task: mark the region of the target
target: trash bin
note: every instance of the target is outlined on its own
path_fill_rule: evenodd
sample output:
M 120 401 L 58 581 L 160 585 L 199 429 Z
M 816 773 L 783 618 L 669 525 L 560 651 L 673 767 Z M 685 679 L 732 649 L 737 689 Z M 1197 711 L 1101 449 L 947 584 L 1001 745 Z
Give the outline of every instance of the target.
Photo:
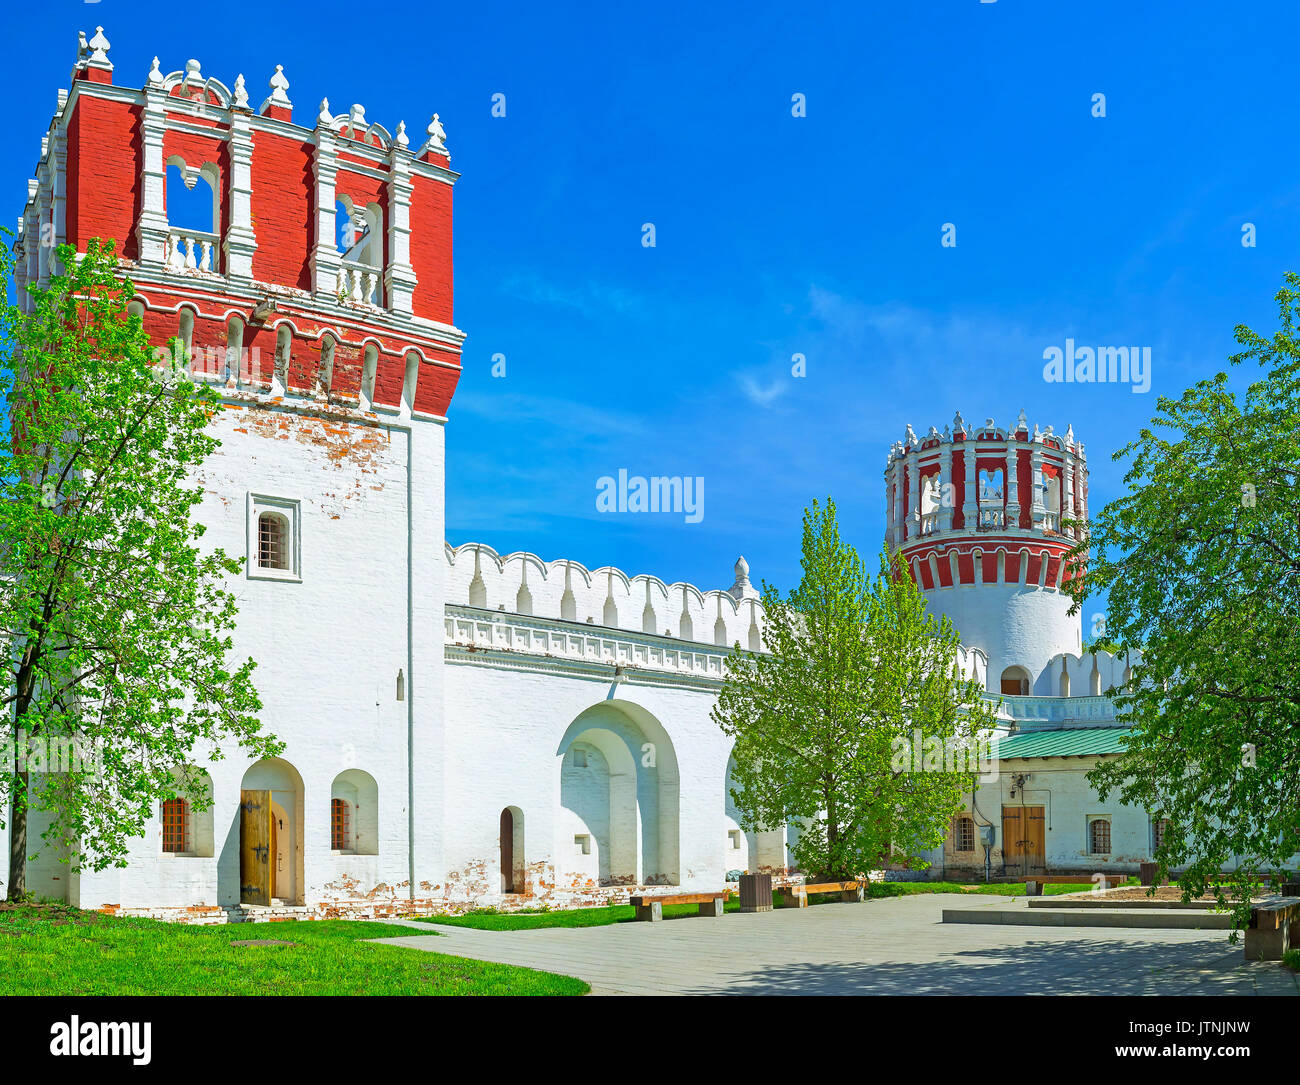
M 1154 862 L 1141 862 L 1139 865 L 1139 875 L 1141 886 L 1154 886 L 1158 868 L 1158 864 Z
M 760 912 L 772 910 L 772 874 L 742 874 L 739 879 L 740 891 L 740 912 Z

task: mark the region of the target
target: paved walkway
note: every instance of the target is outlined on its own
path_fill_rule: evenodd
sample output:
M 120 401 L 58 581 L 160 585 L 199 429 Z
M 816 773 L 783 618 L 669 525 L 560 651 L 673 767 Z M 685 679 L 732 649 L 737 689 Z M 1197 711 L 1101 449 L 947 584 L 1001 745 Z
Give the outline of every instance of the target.
M 1113 994 L 1300 995 L 1296 976 L 1276 963 L 1245 963 L 1241 944 L 1229 946 L 1222 931 L 1071 929 L 940 923 L 943 908 L 987 906 L 989 896 L 933 894 L 751 914 L 730 913 L 722 918 L 688 917 L 654 924 L 632 922 L 594 928 L 495 932 L 396 920 L 389 922 L 426 931 L 432 926 L 443 936 L 411 934 L 382 941 L 428 951 L 530 967 L 583 978 L 600 994 Z

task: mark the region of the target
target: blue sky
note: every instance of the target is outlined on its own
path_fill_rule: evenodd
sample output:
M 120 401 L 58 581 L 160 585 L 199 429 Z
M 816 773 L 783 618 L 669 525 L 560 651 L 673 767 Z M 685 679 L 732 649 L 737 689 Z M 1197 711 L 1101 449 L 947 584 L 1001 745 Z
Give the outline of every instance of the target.
M 742 551 L 755 576 L 788 588 L 797 577 L 800 512 L 813 497 L 835 496 L 847 538 L 872 555 L 883 535 L 882 473 L 888 449 L 910 421 L 918 432 L 964 417 L 1073 426 L 1089 450 L 1093 507 L 1118 494 L 1123 468 L 1109 459 L 1155 413 L 1156 400 L 1224 367 L 1238 322 L 1271 331 L 1283 272 L 1300 264 L 1300 170 L 1290 129 L 1297 13 L 1289 4 L 944 2 L 920 4 L 721 4 L 702 16 L 692 5 L 385 4 L 368 26 L 354 5 L 159 5 L 108 1 L 10 7 L 4 91 L 13 119 L 0 164 L 13 215 L 19 212 L 58 87 L 67 85 L 78 30 L 105 26 L 118 83 L 142 86 L 155 53 L 169 72 L 192 57 L 228 84 L 242 71 L 256 103 L 277 63 L 284 65 L 298 122 L 309 125 L 322 96 L 339 112 L 355 101 L 391 130 L 403 118 L 414 138 L 439 111 L 460 180 L 456 192 L 456 321 L 467 333 L 464 373 L 448 424 L 447 537 L 724 588 Z M 1153 351 L 1153 389 L 1043 382 L 1043 351 L 1071 337 L 1085 345 L 1146 345 Z M 597 513 L 596 480 L 619 472 L 704 478 L 704 517 Z M 807 376 L 791 378 L 792 354 L 807 357 Z M 940 246 L 943 223 L 956 225 L 956 247 Z M 791 116 L 792 94 L 806 96 L 806 117 Z M 1257 246 L 1241 246 L 1245 222 L 1256 224 Z M 505 94 L 506 116 L 492 117 L 492 95 Z M 1106 117 L 1091 116 L 1095 93 L 1106 95 Z M 645 222 L 655 224 L 656 247 L 641 245 Z M 506 356 L 506 377 L 490 375 L 495 354 Z

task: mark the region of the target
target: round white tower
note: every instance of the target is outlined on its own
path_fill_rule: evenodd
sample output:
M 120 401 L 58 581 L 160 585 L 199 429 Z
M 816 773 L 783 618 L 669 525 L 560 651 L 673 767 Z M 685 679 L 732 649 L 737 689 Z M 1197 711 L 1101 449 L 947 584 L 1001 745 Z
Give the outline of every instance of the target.
M 919 441 L 909 424 L 903 440 L 892 446 L 885 474 L 887 502 L 887 542 L 904 554 L 933 614 L 950 617 L 966 646 L 986 653 L 989 691 L 1016 694 L 1056 695 L 1048 664 L 1063 653 L 1078 655 L 1082 647 L 1080 617 L 1068 615 L 1072 600 L 1060 590 L 1066 571 L 1063 560 L 1083 529 L 1063 527 L 1062 521 L 1087 519 L 1087 468 L 1083 445 L 1075 440 L 1071 426 L 1062 437 L 1027 425 L 1024 411 L 1009 431 L 988 419 L 983 426 L 968 427 L 959 412 L 942 434 L 933 427 Z

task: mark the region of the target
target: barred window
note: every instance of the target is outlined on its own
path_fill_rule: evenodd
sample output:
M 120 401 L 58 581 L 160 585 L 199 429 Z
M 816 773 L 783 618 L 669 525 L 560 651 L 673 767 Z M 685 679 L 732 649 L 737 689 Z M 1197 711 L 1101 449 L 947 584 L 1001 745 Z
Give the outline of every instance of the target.
M 958 852 L 973 852 L 975 848 L 975 825 L 973 819 L 968 816 L 959 816 L 955 821 L 953 832 L 954 849 Z
M 338 798 L 331 798 L 331 850 L 341 851 L 348 849 L 349 806 L 346 800 Z
M 164 799 L 162 810 L 163 834 L 163 852 L 181 853 L 187 850 L 189 807 L 187 800 L 180 798 Z
M 258 565 L 262 568 L 289 570 L 288 522 L 285 517 L 275 513 L 263 512 L 258 519 Z
M 1155 820 L 1153 827 L 1153 838 L 1154 850 L 1158 850 L 1163 844 L 1167 834 L 1169 826 L 1169 819 L 1162 819 Z
M 1091 854 L 1109 854 L 1111 849 L 1111 842 L 1110 823 L 1108 819 L 1097 818 L 1089 822 L 1089 849 Z

